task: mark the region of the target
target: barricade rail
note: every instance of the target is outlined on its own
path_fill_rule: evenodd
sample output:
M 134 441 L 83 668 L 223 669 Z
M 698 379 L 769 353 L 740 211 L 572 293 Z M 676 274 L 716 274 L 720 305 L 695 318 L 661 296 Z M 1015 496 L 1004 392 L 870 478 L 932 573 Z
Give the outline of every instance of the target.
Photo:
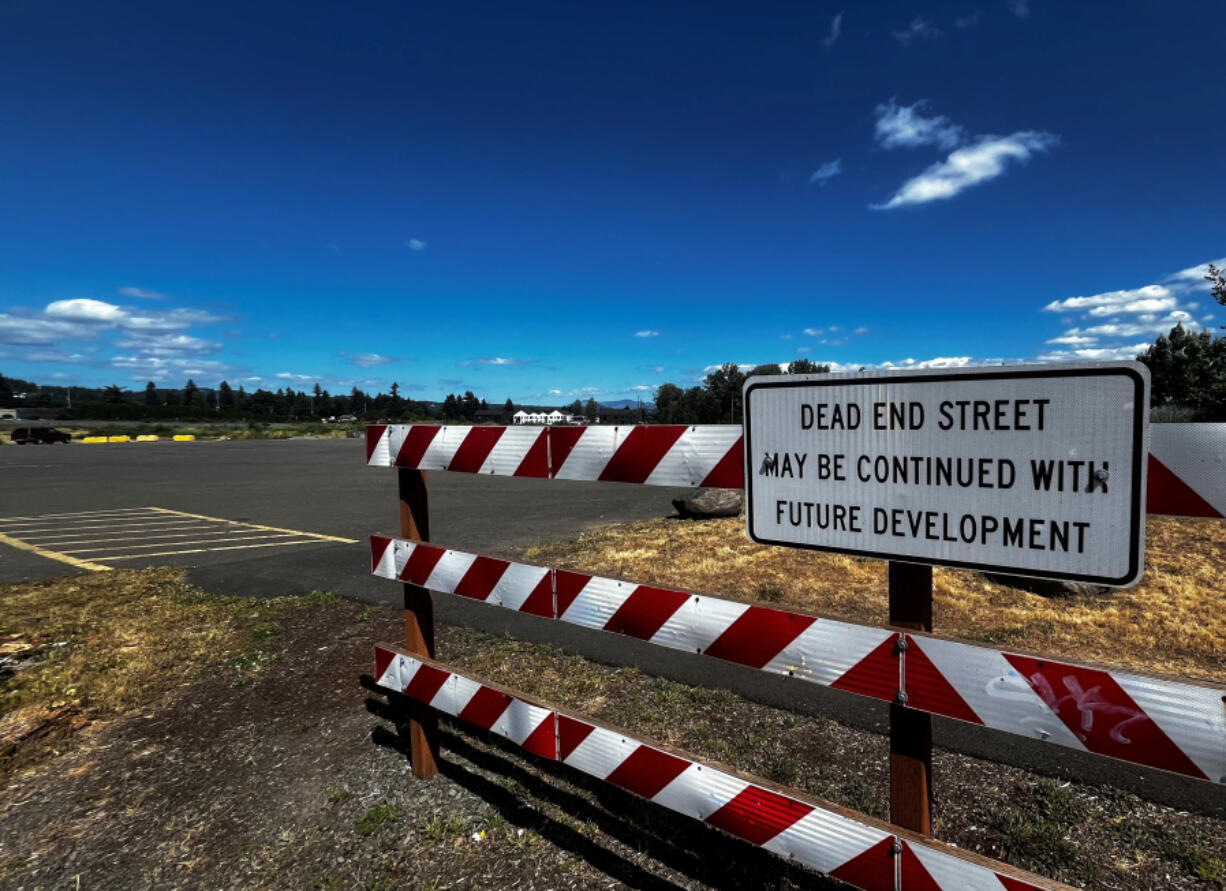
M 392 537 L 371 536 L 372 575 L 570 624 L 633 637 L 661 647 L 707 656 L 925 712 L 1215 783 L 1226 782 L 1226 687 L 1053 660 L 1042 655 L 1011 652 L 915 632 L 905 632 L 576 572 L 524 564 Z
M 406 696 L 413 773 L 422 778 L 436 773 L 439 712 L 501 735 L 533 754 L 555 760 L 863 888 L 1065 888 L 927 838 L 931 833 L 931 715 L 938 715 L 1209 782 L 1226 784 L 1226 687 L 1066 662 L 933 636 L 931 566 L 889 562 L 889 629 L 858 624 L 764 606 L 511 561 L 430 545 L 426 471 L 439 470 L 532 478 L 602 481 L 661 486 L 743 488 L 745 474 L 741 427 L 726 425 L 503 427 L 376 425 L 366 428 L 366 463 L 399 469 L 400 535 L 371 537 L 371 572 L 404 585 L 406 652 L 377 648 L 376 677 L 380 685 Z M 482 684 L 434 662 L 433 590 L 528 614 L 638 639 L 890 703 L 891 825 L 749 778 L 507 691 Z M 1226 518 L 1226 423 L 1150 427 L 1147 505 L 1149 514 Z
M 869 818 L 827 802 L 709 762 L 660 743 L 636 739 L 632 734 L 585 717 L 579 717 L 509 689 L 482 683 L 444 665 L 389 646 L 375 647 L 375 684 L 456 719 L 506 739 L 535 756 L 560 763 L 804 865 L 864 889 L 939 889 L 943 891 L 1020 891 L 1024 889 L 1063 889 L 1069 887 Z
M 743 488 L 743 462 L 741 428 L 735 425 L 662 425 L 618 426 L 490 427 L 412 425 L 378 425 L 367 427 L 367 463 L 372 465 L 537 478 L 602 481 L 680 487 Z M 1226 423 L 1151 425 L 1147 505 L 1148 513 L 1226 519 Z

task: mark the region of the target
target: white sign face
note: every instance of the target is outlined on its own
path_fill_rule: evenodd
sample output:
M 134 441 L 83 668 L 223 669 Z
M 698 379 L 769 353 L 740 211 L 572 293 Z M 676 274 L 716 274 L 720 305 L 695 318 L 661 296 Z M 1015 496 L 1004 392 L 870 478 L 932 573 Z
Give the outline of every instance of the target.
M 744 385 L 744 440 L 748 536 L 754 541 L 913 562 L 1126 587 L 1138 583 L 1143 567 L 1149 376 L 1143 364 L 1133 362 L 1098 365 L 1023 367 L 841 375 L 752 376 Z

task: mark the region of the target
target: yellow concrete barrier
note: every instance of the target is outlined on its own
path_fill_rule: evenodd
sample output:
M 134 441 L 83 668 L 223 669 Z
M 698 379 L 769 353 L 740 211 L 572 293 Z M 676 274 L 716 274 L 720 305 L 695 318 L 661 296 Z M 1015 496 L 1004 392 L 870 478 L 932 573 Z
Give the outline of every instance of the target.
M 82 439 L 83 443 L 91 444 L 98 443 L 105 443 L 109 440 L 104 436 L 87 436 Z
M 176 435 L 173 437 L 173 441 L 178 442 L 190 442 L 195 441 L 196 437 L 193 435 Z
M 130 441 L 130 437 L 126 435 L 118 435 L 116 436 L 110 436 L 106 437 L 106 441 L 110 443 L 125 443 Z
M 155 435 L 139 435 L 135 438 L 137 442 L 155 442 L 159 441 L 159 437 Z

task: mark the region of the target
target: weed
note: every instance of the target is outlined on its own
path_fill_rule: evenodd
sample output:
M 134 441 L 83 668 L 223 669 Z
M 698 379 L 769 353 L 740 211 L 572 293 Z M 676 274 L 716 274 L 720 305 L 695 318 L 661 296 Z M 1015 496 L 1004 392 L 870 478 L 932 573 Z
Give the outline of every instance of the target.
M 1064 829 L 1054 822 L 1034 813 L 1007 807 L 999 810 L 989 818 L 987 827 L 989 837 L 1001 850 L 1003 858 L 1025 868 L 1048 874 L 1071 867 L 1077 859 L 1076 847 L 1065 837 Z
M 267 640 L 280 635 L 284 633 L 281 627 L 274 625 L 261 625 L 253 628 L 250 633 L 251 638 L 256 641 L 260 641 Z
M 355 821 L 355 827 L 358 833 L 364 836 L 373 836 L 378 834 L 390 824 L 398 819 L 399 814 L 396 805 L 385 803 L 380 803 L 371 807 Z
M 439 842 L 463 834 L 466 827 L 465 822 L 459 818 L 451 817 L 437 816 L 428 820 L 423 827 L 424 836 L 431 842 Z
M 1067 784 L 1062 785 L 1050 779 L 1041 779 L 1037 785 L 1034 795 L 1036 804 L 1040 814 L 1047 819 L 1066 826 L 1081 822 L 1086 818 L 1086 808 L 1069 789 Z
M 340 602 L 340 597 L 332 591 L 327 591 L 316 589 L 302 596 L 301 601 L 303 606 L 329 606 L 334 605 Z
M 875 817 L 884 818 L 886 811 L 884 802 L 876 788 L 862 779 L 858 777 L 853 779 L 841 789 L 843 803 L 850 808 Z
M 253 650 L 231 658 L 227 663 L 227 667 L 236 673 L 242 675 L 249 675 L 270 664 L 274 663 L 281 657 L 277 654 L 262 650 Z
M 541 840 L 539 836 L 534 832 L 530 830 L 519 829 L 515 835 L 511 838 L 511 843 L 519 852 L 524 853 L 537 845 Z
M 368 606 L 358 613 L 357 618 L 358 621 L 368 621 L 376 617 L 380 611 L 376 608 L 372 606 Z
M 783 591 L 779 586 L 768 583 L 760 584 L 756 591 L 757 599 L 761 601 L 773 603 L 780 602 L 783 598 Z
M 791 758 L 779 757 L 764 771 L 766 778 L 785 786 L 794 786 L 800 776 L 802 767 L 799 761 Z

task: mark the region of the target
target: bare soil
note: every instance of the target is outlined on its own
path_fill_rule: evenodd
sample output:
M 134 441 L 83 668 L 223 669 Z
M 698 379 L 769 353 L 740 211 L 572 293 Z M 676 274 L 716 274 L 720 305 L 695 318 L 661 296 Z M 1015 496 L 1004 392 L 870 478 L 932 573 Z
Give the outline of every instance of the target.
M 0 800 L 0 886 L 8 888 L 588 888 L 823 888 L 823 880 L 730 838 L 552 764 L 525 757 L 484 735 L 445 725 L 441 775 L 423 783 L 413 778 L 385 702 L 361 687 L 358 676 L 371 670 L 372 643 L 400 639 L 400 613 L 323 598 L 253 620 L 247 612 L 218 620 L 217 657 L 165 668 L 121 709 L 103 713 L 85 700 L 76 726 L 58 726 L 55 742 L 12 768 Z M 444 626 L 439 628 L 438 653 L 455 667 L 797 788 L 882 816 L 886 798 L 886 743 L 882 737 L 744 701 L 726 692 L 701 689 L 595 663 L 545 647 Z M 1114 790 L 1063 784 L 976 759 L 938 754 L 937 837 L 1064 880 L 1097 888 L 1210 888 L 1222 885 L 1226 823 L 1152 805 Z M 18 589 L 0 590 L 0 608 Z

